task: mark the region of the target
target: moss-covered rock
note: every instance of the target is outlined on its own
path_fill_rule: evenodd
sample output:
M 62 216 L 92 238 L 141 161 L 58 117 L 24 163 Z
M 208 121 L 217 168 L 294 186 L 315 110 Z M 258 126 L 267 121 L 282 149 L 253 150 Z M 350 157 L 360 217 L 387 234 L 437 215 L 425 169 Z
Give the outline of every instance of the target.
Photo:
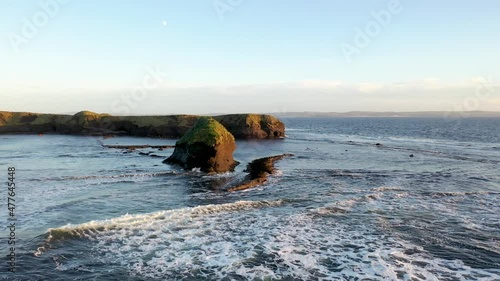
M 237 164 L 233 157 L 233 153 L 236 148 L 236 144 L 233 135 L 226 130 L 227 129 L 214 119 L 209 117 L 200 117 L 194 127 L 189 130 L 180 140 L 176 142 L 176 147 L 173 153 L 164 163 L 175 164 L 179 164 L 187 169 L 198 168 L 205 172 L 214 172 L 218 173 L 232 171 Z

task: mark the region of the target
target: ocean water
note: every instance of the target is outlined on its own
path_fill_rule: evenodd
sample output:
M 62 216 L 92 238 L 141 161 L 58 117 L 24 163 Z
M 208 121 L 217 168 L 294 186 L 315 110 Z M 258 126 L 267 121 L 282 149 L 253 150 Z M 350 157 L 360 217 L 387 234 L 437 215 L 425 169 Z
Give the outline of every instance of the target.
M 6 182 L 8 166 L 16 167 L 16 243 L 17 273 L 7 273 L 7 228 L 0 229 L 0 280 L 500 280 L 500 119 L 477 118 L 452 121 L 428 118 L 290 118 L 285 120 L 288 139 L 271 141 L 239 141 L 234 157 L 242 163 L 234 173 L 210 176 L 196 171 L 186 171 L 160 163 L 172 150 L 141 149 L 128 153 L 118 149 L 105 148 L 100 144 L 175 144 L 174 140 L 122 137 L 103 140 L 97 137 L 46 135 L 0 135 L 0 167 Z M 235 178 L 242 178 L 245 164 L 255 158 L 292 152 L 295 156 L 277 162 L 278 173 L 271 177 L 268 184 L 249 190 L 228 193 L 223 191 Z M 6 187 L 1 191 L 0 219 L 7 225 Z M 162 157 L 152 157 L 138 152 L 154 154 Z

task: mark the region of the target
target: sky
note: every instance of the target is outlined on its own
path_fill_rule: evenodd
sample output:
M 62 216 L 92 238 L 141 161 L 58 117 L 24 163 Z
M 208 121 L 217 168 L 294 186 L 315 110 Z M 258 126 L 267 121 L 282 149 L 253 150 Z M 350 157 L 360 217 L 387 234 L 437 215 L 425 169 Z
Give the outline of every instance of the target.
M 0 0 L 0 110 L 60 113 L 72 113 L 83 110 L 125 115 L 187 113 L 290 112 L 313 111 L 332 112 L 365 111 L 459 111 L 477 110 L 500 111 L 500 55 L 498 0 L 463 1 L 397 0 L 287 0 L 161 0 L 132 1 L 128 0 Z

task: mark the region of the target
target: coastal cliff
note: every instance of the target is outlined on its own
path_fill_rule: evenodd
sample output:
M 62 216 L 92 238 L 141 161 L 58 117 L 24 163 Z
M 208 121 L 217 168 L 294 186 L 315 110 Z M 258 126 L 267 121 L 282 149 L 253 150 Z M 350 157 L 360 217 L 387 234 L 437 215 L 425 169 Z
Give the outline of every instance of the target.
M 0 111 L 0 134 L 28 133 L 37 134 L 45 134 L 49 133 L 58 134 L 93 135 L 119 135 L 166 138 L 180 138 L 194 126 L 200 117 L 195 115 L 136 116 L 114 116 L 107 114 L 100 114 L 88 111 L 82 111 L 72 115 L 46 114 L 23 112 L 10 112 Z M 253 114 L 233 114 L 212 117 L 219 122 L 237 139 L 268 139 L 284 137 L 285 133 L 285 126 L 278 118 L 269 115 Z
M 270 115 L 244 114 L 231 114 L 229 115 L 216 116 L 213 118 L 223 125 L 237 139 L 267 139 L 285 137 L 285 124 L 275 117 Z

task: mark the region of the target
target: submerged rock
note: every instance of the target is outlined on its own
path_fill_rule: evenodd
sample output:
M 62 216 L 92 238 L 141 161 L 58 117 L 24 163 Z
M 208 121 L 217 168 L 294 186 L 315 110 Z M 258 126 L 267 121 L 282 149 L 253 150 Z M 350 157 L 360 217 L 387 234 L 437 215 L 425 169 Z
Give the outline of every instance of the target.
M 160 150 L 163 150 L 169 148 L 175 148 L 175 146 L 169 145 L 106 145 L 102 144 L 103 147 L 117 149 L 127 149 L 131 150 L 148 148 L 152 148 Z M 151 154 L 154 151 L 150 151 Z
M 176 142 L 176 146 L 173 153 L 164 163 L 180 165 L 187 169 L 198 168 L 202 171 L 207 172 L 214 172 L 218 173 L 232 171 L 237 164 L 233 157 L 233 153 L 236 148 L 235 138 L 218 122 L 214 119 L 209 117 L 200 117 L 194 127 L 187 132 L 180 140 Z

